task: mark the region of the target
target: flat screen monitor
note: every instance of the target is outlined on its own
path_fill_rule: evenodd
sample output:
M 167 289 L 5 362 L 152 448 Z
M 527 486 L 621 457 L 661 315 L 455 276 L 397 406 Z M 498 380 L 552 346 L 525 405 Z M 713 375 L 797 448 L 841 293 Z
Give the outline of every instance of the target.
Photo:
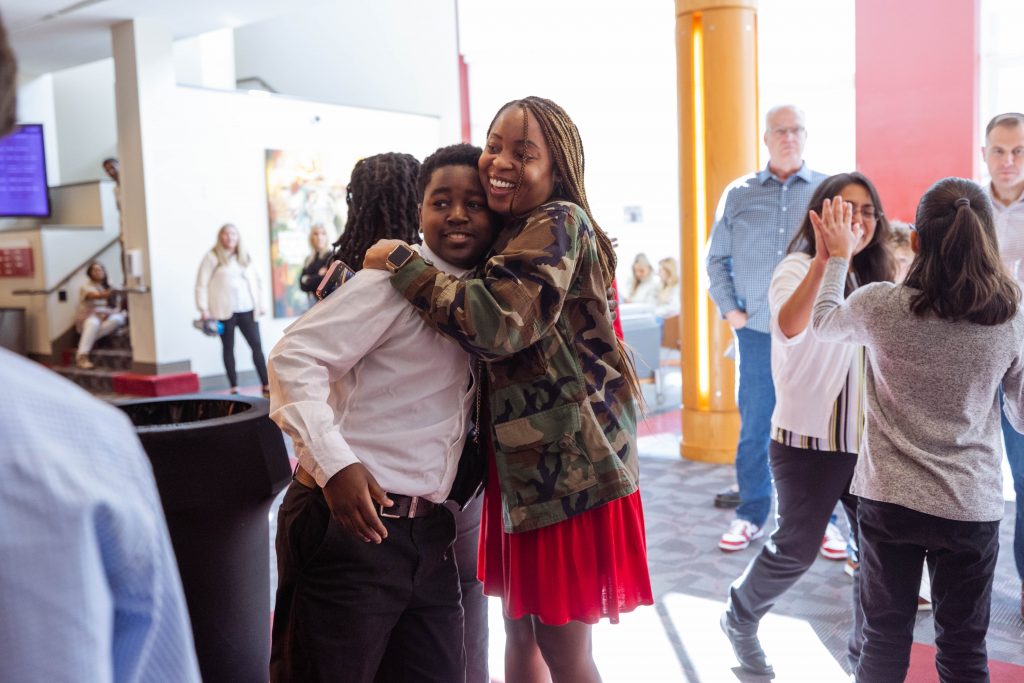
M 19 124 L 12 133 L 0 139 L 0 217 L 48 217 L 51 212 L 48 190 L 42 124 Z

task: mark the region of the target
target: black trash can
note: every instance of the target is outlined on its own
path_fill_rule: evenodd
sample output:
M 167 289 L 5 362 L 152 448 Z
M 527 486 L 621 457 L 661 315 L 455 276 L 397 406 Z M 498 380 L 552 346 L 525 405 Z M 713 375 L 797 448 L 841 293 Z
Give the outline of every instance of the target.
M 263 683 L 268 680 L 270 639 L 269 508 L 275 497 L 291 480 L 288 456 L 280 429 L 268 418 L 268 400 L 238 395 L 196 394 L 119 402 L 117 406 L 130 417 L 152 465 L 175 552 L 189 610 L 198 659 L 204 682 Z

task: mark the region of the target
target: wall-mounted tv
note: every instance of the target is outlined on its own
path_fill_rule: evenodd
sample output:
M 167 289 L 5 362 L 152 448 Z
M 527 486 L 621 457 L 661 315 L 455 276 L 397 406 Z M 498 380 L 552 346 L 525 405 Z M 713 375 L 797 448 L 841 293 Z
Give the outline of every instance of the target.
M 19 124 L 12 133 L 0 139 L 0 217 L 48 217 L 51 212 L 48 190 L 42 124 Z

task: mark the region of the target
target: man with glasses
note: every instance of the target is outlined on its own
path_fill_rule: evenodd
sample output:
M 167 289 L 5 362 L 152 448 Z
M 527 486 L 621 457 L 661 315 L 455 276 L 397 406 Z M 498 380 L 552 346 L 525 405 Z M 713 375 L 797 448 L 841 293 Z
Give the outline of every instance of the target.
M 799 226 L 813 192 L 826 176 L 808 169 L 802 157 L 807 135 L 804 113 L 792 104 L 772 107 L 767 113 L 764 140 L 769 152 L 769 162 L 763 170 L 743 176 L 730 184 L 721 198 L 709 242 L 706 261 L 710 296 L 734 331 L 738 351 L 739 381 L 737 396 L 741 427 L 736 456 L 737 489 L 722 492 L 715 499 L 716 507 L 736 507 L 736 517 L 721 538 L 718 547 L 727 553 L 748 548 L 750 541 L 761 536 L 770 510 L 772 489 L 768 458 L 771 417 L 776 399 L 771 375 L 768 292 L 773 270 L 786 253 L 789 242 Z M 825 537 L 842 557 L 846 558 L 845 540 Z M 830 533 L 838 531 L 830 524 Z
M 1024 114 L 1013 112 L 997 115 L 988 123 L 982 152 L 991 180 L 986 187 L 991 198 L 1000 252 L 1004 262 L 1012 275 L 1024 287 L 1024 188 Z M 1022 581 L 1021 614 L 1024 618 L 1024 436 L 1014 430 L 1003 415 L 1002 428 L 1006 453 L 1013 479 L 1017 502 L 1013 552 L 1018 573 Z

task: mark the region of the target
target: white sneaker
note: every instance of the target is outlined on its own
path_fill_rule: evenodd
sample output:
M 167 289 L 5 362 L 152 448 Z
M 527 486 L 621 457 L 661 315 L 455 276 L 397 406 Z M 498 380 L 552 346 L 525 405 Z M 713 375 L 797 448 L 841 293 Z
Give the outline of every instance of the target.
M 747 520 L 737 518 L 732 521 L 729 528 L 721 537 L 718 545 L 720 549 L 726 552 L 732 552 L 742 550 L 749 546 L 750 541 L 761 537 L 764 533 L 762 528 Z
M 827 527 L 820 548 L 820 552 L 822 556 L 828 559 L 838 561 L 848 559 L 847 542 L 839 528 L 834 524 L 830 522 Z

